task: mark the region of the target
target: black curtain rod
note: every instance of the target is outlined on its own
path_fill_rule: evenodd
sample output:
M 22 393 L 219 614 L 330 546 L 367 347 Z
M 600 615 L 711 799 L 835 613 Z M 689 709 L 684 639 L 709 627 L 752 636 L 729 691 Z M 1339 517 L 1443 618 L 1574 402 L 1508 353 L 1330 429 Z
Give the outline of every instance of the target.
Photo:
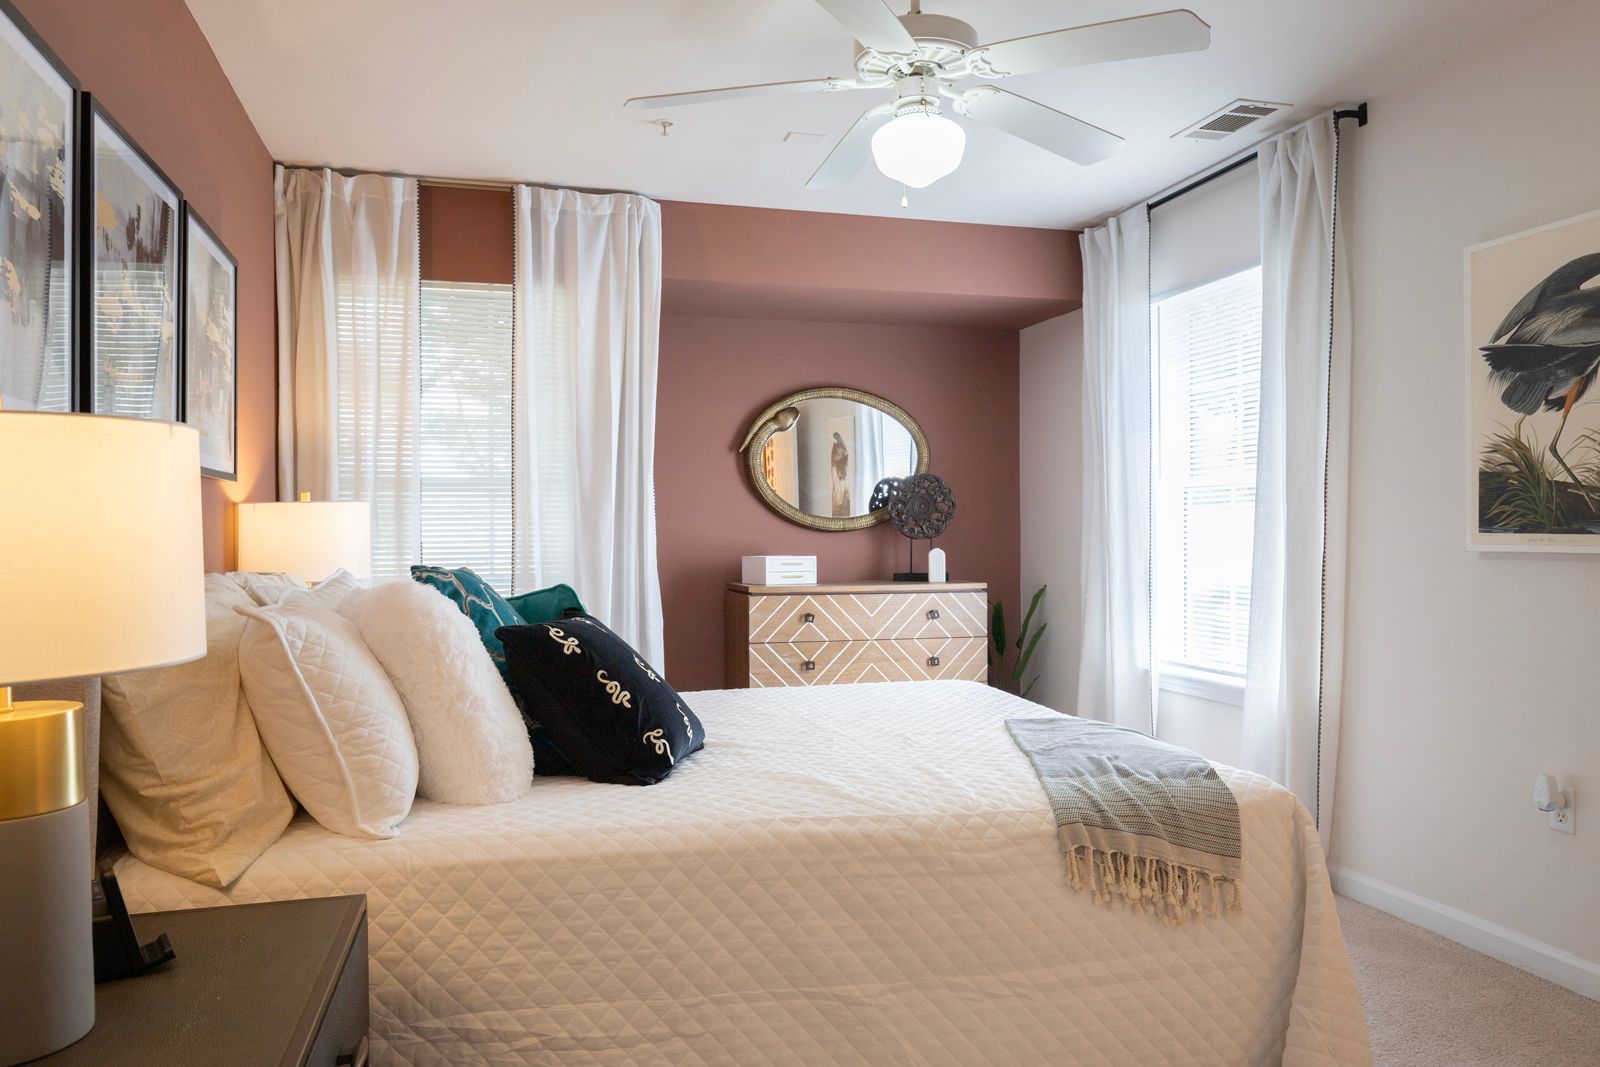
M 1152 210 L 1195 190 L 1244 166 L 1258 159 L 1258 152 L 1251 153 L 1200 177 L 1178 189 L 1147 204 L 1147 210 Z M 1345 119 L 1355 119 L 1359 128 L 1368 124 L 1368 106 L 1365 101 L 1354 108 L 1333 111 L 1333 116 L 1336 123 Z
M 1147 208 L 1153 210 L 1257 160 L 1258 153 L 1252 152 L 1227 165 L 1202 176 L 1182 187 L 1158 199 L 1148 203 Z

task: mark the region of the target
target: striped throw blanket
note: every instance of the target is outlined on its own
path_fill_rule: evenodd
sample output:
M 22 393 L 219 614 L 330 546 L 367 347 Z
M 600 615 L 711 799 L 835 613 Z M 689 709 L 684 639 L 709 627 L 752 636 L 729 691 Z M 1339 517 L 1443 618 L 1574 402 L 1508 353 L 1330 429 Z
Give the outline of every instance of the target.
M 1009 719 L 1006 724 L 1020 749 L 1029 756 L 1051 803 L 1072 889 L 1093 891 L 1095 902 L 1134 907 L 1176 926 L 1192 915 L 1215 915 L 1240 908 L 1241 834 L 1237 800 L 1209 763 L 1198 755 L 1131 730 L 1096 721 L 1056 715 L 1049 718 Z

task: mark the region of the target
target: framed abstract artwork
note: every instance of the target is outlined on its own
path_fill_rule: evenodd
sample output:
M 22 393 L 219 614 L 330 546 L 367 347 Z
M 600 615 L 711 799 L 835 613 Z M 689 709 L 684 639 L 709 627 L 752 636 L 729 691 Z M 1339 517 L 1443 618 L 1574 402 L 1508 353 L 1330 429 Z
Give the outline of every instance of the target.
M 237 261 L 188 203 L 184 204 L 183 273 L 184 310 L 182 374 L 183 380 L 182 420 L 199 431 L 202 473 L 231 481 L 237 478 L 236 448 L 237 286 Z
M 1600 366 L 1600 215 L 1597 211 L 1467 249 L 1466 276 L 1469 456 L 1469 547 L 1476 550 L 1534 552 L 1600 552 L 1600 391 L 1593 389 Z
M 179 331 L 181 320 L 180 257 L 180 219 L 182 199 L 177 189 L 101 106 L 84 93 L 85 199 L 83 270 L 86 313 L 82 317 L 83 405 L 89 412 L 171 421 L 180 418 Z
M 6 0 L 0 0 L 0 404 L 11 410 L 71 411 L 77 399 L 74 314 L 78 247 L 74 232 L 77 213 L 80 132 L 78 83 Z

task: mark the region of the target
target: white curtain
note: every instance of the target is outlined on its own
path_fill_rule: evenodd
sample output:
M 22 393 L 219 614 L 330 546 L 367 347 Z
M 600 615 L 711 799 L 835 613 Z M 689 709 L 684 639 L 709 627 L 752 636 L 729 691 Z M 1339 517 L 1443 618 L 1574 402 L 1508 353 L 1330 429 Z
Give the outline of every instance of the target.
M 858 405 L 856 454 L 852 462 L 852 507 L 855 514 L 866 514 L 873 491 L 877 484 L 885 475 L 886 453 L 886 426 L 889 420 L 885 412 Z
M 1350 358 L 1346 286 L 1336 270 L 1337 125 L 1330 114 L 1264 144 L 1259 151 L 1263 284 L 1260 411 L 1248 661 L 1243 714 L 1243 764 L 1288 786 L 1313 813 L 1325 845 L 1329 844 L 1340 710 L 1344 604 L 1346 492 Z
M 418 192 L 416 180 L 372 175 L 346 176 L 330 171 L 279 168 L 275 176 L 278 334 L 278 480 L 280 497 L 290 501 L 302 489 L 318 500 L 362 500 L 371 503 L 373 568 L 378 575 L 398 575 L 419 558 L 420 473 L 418 444 L 420 409 Z
M 1083 479 L 1082 638 L 1077 713 L 1154 734 L 1154 673 L 1151 654 L 1151 365 L 1148 213 L 1142 204 L 1081 235 L 1084 286 Z
M 519 590 L 563 582 L 572 584 L 587 607 L 658 667 L 663 663 L 663 627 L 657 563 L 653 477 L 661 278 L 660 207 L 644 197 L 519 186 L 516 191 L 515 286 L 516 313 L 513 331 L 514 585 Z

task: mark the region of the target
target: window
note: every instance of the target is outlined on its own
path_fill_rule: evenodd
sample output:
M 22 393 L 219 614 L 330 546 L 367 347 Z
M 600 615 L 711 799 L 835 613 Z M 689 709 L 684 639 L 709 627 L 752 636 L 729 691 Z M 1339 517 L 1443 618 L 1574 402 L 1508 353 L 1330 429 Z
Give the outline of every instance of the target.
M 421 406 L 420 411 L 420 551 L 423 564 L 470 567 L 497 589 L 512 589 L 512 289 L 509 285 L 424 281 L 421 286 L 420 307 Z
M 1255 267 L 1152 302 L 1152 344 L 1158 381 L 1153 397 L 1156 407 L 1155 593 L 1154 604 L 1157 650 L 1165 685 L 1236 701 L 1242 687 L 1248 639 L 1257 435 L 1260 388 L 1261 280 L 1259 267 Z
M 336 301 L 335 408 L 331 499 L 368 501 L 372 515 L 372 575 L 379 577 L 406 576 L 417 542 L 417 501 L 420 490 L 419 461 L 416 443 L 419 408 L 418 367 L 405 355 L 418 329 L 410 301 L 385 284 L 370 285 L 351 275 L 340 276 Z

